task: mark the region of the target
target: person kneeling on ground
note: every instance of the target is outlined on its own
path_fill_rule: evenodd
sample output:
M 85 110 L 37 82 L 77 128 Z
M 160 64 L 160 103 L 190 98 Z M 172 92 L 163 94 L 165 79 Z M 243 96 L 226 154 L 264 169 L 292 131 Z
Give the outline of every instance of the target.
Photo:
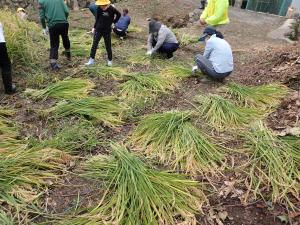
M 152 19 L 149 23 L 149 31 L 148 44 L 148 48 L 147 55 L 151 55 L 156 52 L 163 54 L 166 54 L 167 58 L 169 59 L 173 57 L 173 53 L 179 48 L 179 44 L 173 32 L 166 26 L 157 21 Z
M 2 71 L 2 76 L 5 92 L 7 94 L 12 94 L 16 92 L 16 87 L 13 83 L 12 85 L 12 75 L 11 62 L 7 52 L 6 42 L 5 41 L 3 27 L 2 23 L 0 21 L 0 68 Z
M 67 19 L 69 15 L 69 10 L 63 0 L 39 0 L 39 13 L 41 22 L 43 29 L 44 34 L 48 36 L 48 29 L 47 31 L 46 21 L 49 28 L 50 44 L 50 65 L 53 70 L 58 70 L 62 67 L 57 64 L 60 36 L 62 37 L 63 45 L 65 49 L 64 54 L 68 60 L 71 60 L 70 42 L 68 34 L 69 24 Z
M 126 35 L 126 34 L 131 21 L 131 17 L 127 14 L 129 13 L 128 9 L 123 9 L 123 14 L 120 18 L 118 22 L 116 23 L 113 29 L 114 33 L 120 37 L 122 39 L 127 36 Z
M 202 72 L 202 73 L 213 79 L 221 82 L 228 76 L 232 73 L 233 69 L 233 57 L 231 48 L 227 41 L 225 41 L 223 35 L 212 27 L 206 27 L 203 33 L 203 36 L 198 40 L 202 41 L 206 41 L 205 51 L 203 55 L 200 54 L 196 55 L 195 60 L 198 66 L 194 66 L 193 69 L 194 73 L 199 68 Z M 203 81 L 206 79 L 202 80 Z
M 108 66 L 112 66 L 112 51 L 111 40 L 112 24 L 118 22 L 119 18 L 121 17 L 121 13 L 114 7 L 111 5 L 109 0 L 97 0 L 95 5 L 99 6 L 97 9 L 96 21 L 93 30 L 92 28 L 92 32 L 94 35 L 93 42 L 91 50 L 90 57 L 89 61 L 84 65 L 89 66 L 94 65 L 94 61 L 99 43 L 102 37 L 104 38 L 105 45 L 108 57 L 107 67 Z

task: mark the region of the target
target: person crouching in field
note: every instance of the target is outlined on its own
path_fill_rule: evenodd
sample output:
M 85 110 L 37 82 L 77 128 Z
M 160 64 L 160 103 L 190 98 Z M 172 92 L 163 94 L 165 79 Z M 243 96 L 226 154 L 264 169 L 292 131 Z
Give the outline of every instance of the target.
M 121 13 L 114 7 L 111 5 L 109 0 L 97 0 L 95 5 L 100 6 L 97 8 L 96 21 L 94 27 L 91 32 L 94 34 L 93 42 L 91 50 L 90 57 L 89 61 L 84 65 L 89 66 L 90 66 L 94 64 L 97 49 L 100 41 L 103 36 L 105 44 L 105 45 L 108 57 L 108 61 L 107 64 L 108 66 L 112 66 L 112 51 L 111 40 L 112 24 L 118 22 L 119 18 L 121 17 Z
M 224 40 L 223 34 L 212 27 L 206 27 L 203 33 L 203 36 L 198 40 L 206 42 L 205 50 L 203 55 L 200 54 L 196 55 L 195 59 L 197 66 L 193 66 L 193 72 L 200 69 L 202 73 L 206 75 L 213 80 L 223 82 L 225 78 L 231 74 L 233 70 L 233 57 L 231 48 L 228 42 Z M 200 81 L 204 82 L 208 80 L 205 78 Z
M 149 27 L 148 46 L 148 50 L 146 54 L 151 56 L 153 54 L 157 52 L 161 54 L 166 54 L 167 59 L 171 59 L 173 57 L 173 53 L 179 48 L 179 44 L 176 37 L 172 31 L 169 28 L 158 21 L 157 21 L 153 19 L 149 21 Z
M 129 13 L 128 9 L 123 9 L 123 14 L 119 20 L 115 25 L 113 29 L 114 33 L 122 39 L 126 36 L 128 28 L 131 22 L 131 17 L 127 14 Z
M 2 71 L 2 76 L 5 92 L 7 94 L 12 94 L 16 92 L 16 87 L 12 82 L 12 71 L 10 58 L 9 58 L 6 45 L 4 34 L 3 27 L 2 23 L 0 21 L 0 68 Z
M 209 0 L 207 5 L 202 13 L 200 17 L 200 24 L 203 26 L 212 26 L 216 27 L 224 25 L 229 23 L 228 11 L 229 5 L 229 1 L 227 0 Z
M 58 53 L 60 40 L 60 36 L 62 37 L 63 45 L 65 49 L 64 54 L 68 60 L 71 60 L 70 42 L 68 34 L 69 24 L 67 19 L 69 15 L 69 10 L 63 0 L 39 0 L 39 10 L 40 18 L 43 29 L 44 34 L 48 36 L 48 32 L 46 24 L 46 21 L 49 29 L 50 43 L 50 65 L 53 70 L 58 70 L 62 67 L 57 63 L 58 57 Z

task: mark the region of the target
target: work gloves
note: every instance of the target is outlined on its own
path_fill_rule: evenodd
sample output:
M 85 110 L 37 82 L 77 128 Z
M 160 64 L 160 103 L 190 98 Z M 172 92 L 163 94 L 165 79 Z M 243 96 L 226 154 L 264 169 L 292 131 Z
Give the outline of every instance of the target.
M 146 55 L 150 56 L 153 55 L 154 51 L 151 49 L 152 50 L 148 50 L 146 54 Z
M 49 36 L 49 28 L 47 26 L 46 28 L 42 30 L 44 36 Z

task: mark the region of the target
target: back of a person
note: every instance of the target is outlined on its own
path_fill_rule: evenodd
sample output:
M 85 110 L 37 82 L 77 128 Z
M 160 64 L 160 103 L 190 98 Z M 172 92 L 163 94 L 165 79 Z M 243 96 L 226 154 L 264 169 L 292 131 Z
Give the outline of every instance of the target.
M 214 20 L 213 24 L 209 24 L 214 26 L 219 25 L 221 25 L 229 23 L 228 10 L 229 5 L 229 1 L 227 0 L 209 0 L 208 3 L 207 8 L 206 6 L 205 10 L 207 13 L 207 18 L 217 16 L 218 18 Z M 221 5 L 223 10 L 222 15 L 216 15 L 216 12 L 221 9 L 218 9 L 216 7 Z
M 48 22 L 49 25 L 57 23 L 63 23 L 67 22 L 67 19 L 65 9 L 66 6 L 63 4 L 65 4 L 63 0 L 39 0 L 39 2 L 42 6 L 44 8 L 45 12 Z
M 210 55 L 209 59 L 212 63 L 216 72 L 221 73 L 229 72 L 233 70 L 233 59 L 232 50 L 229 44 L 226 40 L 219 38 L 215 36 L 212 36 L 207 42 L 207 44 L 211 46 L 213 49 Z
M 131 20 L 130 16 L 126 15 L 125 16 L 121 16 L 121 17 L 117 23 L 116 22 L 116 27 L 119 29 L 123 30 L 127 30 Z
M 166 35 L 165 43 L 178 43 L 177 39 L 175 35 L 167 26 L 163 25 L 162 25 L 160 29 L 160 32 L 165 33 L 163 34 L 167 34 Z

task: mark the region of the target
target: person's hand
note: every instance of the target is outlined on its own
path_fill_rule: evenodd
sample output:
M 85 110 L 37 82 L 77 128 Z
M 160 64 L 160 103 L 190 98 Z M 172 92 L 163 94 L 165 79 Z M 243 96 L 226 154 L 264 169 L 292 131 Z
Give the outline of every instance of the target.
M 96 30 L 95 28 L 92 28 L 92 32 L 91 30 L 92 34 L 95 34 Z
M 49 30 L 47 26 L 46 28 L 42 30 L 44 36 L 49 36 Z
M 153 52 L 152 50 L 148 50 L 146 54 L 146 55 L 150 56 L 154 53 Z
M 205 19 L 201 18 L 200 19 L 199 21 L 201 26 L 205 26 L 206 24 L 206 23 Z
M 115 27 L 115 24 L 112 24 L 112 29 L 116 28 Z

